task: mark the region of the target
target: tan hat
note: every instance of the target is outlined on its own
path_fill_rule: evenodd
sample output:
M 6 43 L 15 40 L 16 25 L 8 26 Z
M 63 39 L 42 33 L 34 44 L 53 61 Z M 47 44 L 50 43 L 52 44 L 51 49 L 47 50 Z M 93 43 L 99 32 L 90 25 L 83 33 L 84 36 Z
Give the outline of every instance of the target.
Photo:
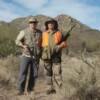
M 32 22 L 38 23 L 37 19 L 33 17 L 31 17 L 28 21 L 29 23 Z

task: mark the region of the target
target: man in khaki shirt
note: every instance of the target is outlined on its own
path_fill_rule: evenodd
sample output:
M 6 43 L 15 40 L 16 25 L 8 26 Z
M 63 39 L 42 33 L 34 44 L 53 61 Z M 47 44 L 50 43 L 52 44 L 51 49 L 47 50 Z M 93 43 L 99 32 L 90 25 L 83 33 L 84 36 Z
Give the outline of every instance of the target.
M 28 68 L 30 68 L 30 72 L 28 84 L 27 91 L 30 92 L 33 90 L 35 83 L 35 77 L 37 76 L 35 70 L 36 72 L 36 69 L 39 65 L 39 59 L 41 52 L 41 41 L 42 41 L 41 39 L 42 33 L 41 31 L 37 29 L 37 23 L 38 23 L 37 19 L 36 19 L 33 17 L 32 16 L 29 20 L 28 25 L 29 26 L 25 29 L 21 31 L 20 32 L 18 36 L 17 37 L 16 41 L 16 45 L 20 47 L 22 50 L 22 54 L 20 66 L 19 80 L 18 85 L 19 93 L 17 94 L 22 95 L 23 95 L 25 90 L 26 80 L 27 75 L 28 71 Z

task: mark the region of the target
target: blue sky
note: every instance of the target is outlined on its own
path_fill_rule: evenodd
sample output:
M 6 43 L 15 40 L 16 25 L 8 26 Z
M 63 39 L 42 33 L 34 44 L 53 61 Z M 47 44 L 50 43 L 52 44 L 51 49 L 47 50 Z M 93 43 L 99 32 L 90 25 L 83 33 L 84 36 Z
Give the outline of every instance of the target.
M 23 17 L 31 15 L 35 16 L 33 15 L 36 15 L 41 14 L 53 17 L 56 17 L 57 15 L 64 14 L 68 15 L 72 17 L 89 26 L 95 29 L 99 29 L 100 31 L 100 0 L 0 0 L 0 20 L 6 21 L 8 22 L 14 19 L 19 17 Z

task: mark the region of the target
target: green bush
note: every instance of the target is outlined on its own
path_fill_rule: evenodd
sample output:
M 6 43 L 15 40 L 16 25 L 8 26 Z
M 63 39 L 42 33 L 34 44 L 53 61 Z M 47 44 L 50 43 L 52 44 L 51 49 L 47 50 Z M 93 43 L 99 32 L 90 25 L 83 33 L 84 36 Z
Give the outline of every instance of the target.
M 17 55 L 19 53 L 19 49 L 18 48 L 15 44 L 15 41 L 7 39 L 2 39 L 4 40 L 0 40 L 0 55 L 1 57 L 5 57 L 12 54 L 15 55 Z

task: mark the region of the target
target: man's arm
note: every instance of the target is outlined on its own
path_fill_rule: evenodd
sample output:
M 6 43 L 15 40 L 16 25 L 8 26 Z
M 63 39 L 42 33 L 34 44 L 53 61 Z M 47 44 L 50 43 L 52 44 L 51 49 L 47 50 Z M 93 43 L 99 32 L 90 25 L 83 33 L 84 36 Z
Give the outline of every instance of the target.
M 20 31 L 19 35 L 17 37 L 16 42 L 15 40 L 16 45 L 23 48 L 23 45 L 22 40 L 24 40 L 25 33 L 23 32 L 25 31 Z

